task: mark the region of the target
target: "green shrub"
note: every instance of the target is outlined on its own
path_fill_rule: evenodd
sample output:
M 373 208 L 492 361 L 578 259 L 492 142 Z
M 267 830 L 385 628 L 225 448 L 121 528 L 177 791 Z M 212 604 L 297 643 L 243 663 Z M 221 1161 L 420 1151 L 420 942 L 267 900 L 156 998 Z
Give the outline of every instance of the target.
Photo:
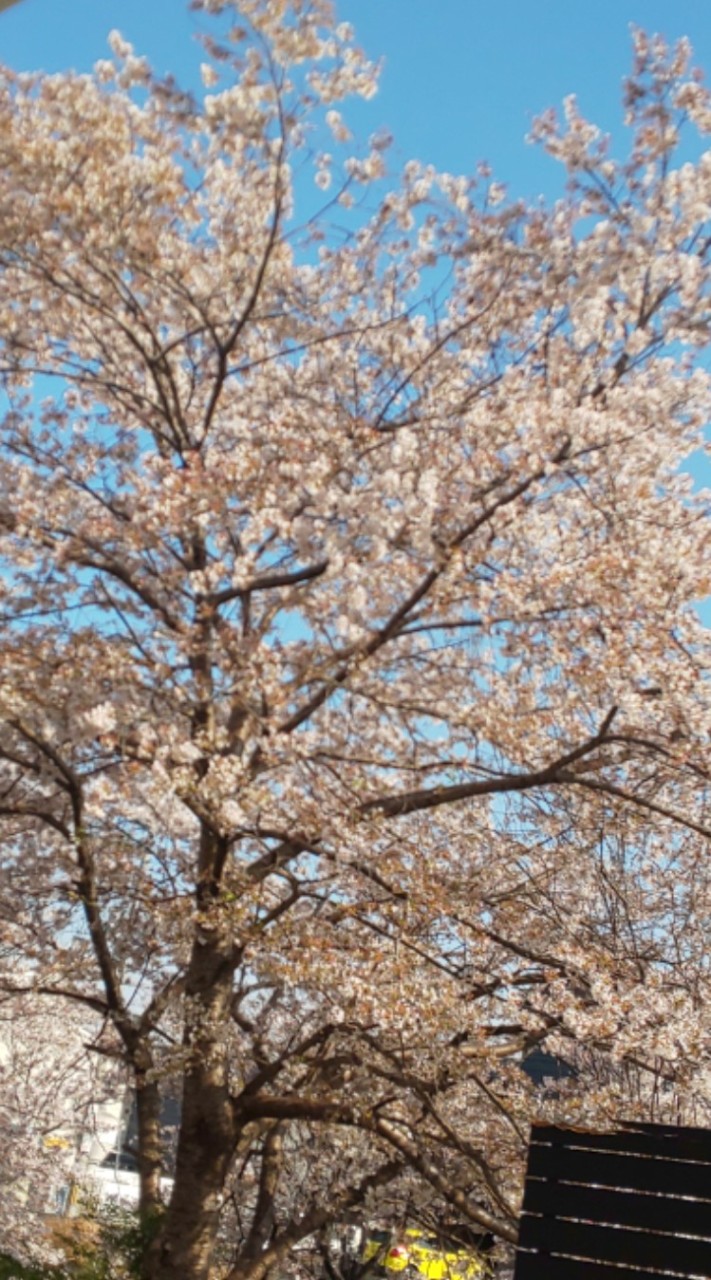
M 142 1258 L 157 1229 L 159 1218 L 142 1222 L 137 1213 L 114 1204 L 100 1205 L 90 1203 L 82 1206 L 81 1218 L 66 1220 L 65 1229 L 55 1231 L 55 1239 L 65 1254 L 66 1260 L 62 1265 L 24 1264 L 6 1254 L 0 1254 L 0 1280 L 140 1280 Z
M 66 1270 L 60 1267 L 49 1267 L 44 1264 L 32 1265 L 22 1264 L 3 1252 L 0 1256 L 0 1280 L 68 1280 L 68 1274 Z

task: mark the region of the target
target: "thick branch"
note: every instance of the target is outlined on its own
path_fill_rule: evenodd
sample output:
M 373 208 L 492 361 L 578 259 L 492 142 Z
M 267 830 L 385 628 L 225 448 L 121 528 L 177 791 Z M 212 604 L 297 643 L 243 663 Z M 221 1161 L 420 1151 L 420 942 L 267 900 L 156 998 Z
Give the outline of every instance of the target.
M 361 1109 L 344 1102 L 319 1100 L 289 1095 L 285 1097 L 273 1097 L 241 1098 L 238 1110 L 242 1123 L 257 1119 L 289 1119 L 341 1125 L 362 1129 L 382 1139 L 404 1156 L 409 1167 L 416 1169 L 426 1181 L 471 1220 L 511 1243 L 516 1243 L 517 1235 L 515 1228 L 505 1221 L 495 1218 L 456 1187 L 434 1166 L 414 1142 L 397 1126 L 378 1114 L 374 1109 Z
M 271 1270 L 296 1244 L 342 1218 L 345 1212 L 364 1202 L 371 1191 L 392 1181 L 404 1170 L 404 1162 L 397 1160 L 386 1161 L 378 1170 L 366 1177 L 356 1186 L 343 1195 L 330 1201 L 327 1205 L 313 1208 L 310 1212 L 289 1224 L 273 1241 L 251 1265 L 242 1257 L 226 1276 L 224 1280 L 263 1280 Z
M 324 574 L 328 568 L 329 560 L 324 560 L 303 569 L 288 572 L 265 574 L 257 577 L 242 587 L 227 588 L 214 593 L 208 597 L 208 604 L 218 606 L 243 597 L 253 592 L 297 585 L 318 578 Z
M 527 790 L 561 781 L 577 779 L 577 775 L 563 776 L 563 771 L 578 760 L 588 755 L 605 741 L 610 726 L 617 712 L 617 707 L 613 707 L 601 725 L 600 730 L 583 744 L 542 768 L 524 773 L 513 773 L 497 778 L 473 780 L 465 783 L 416 790 L 382 797 L 368 801 L 360 806 L 360 812 L 367 813 L 376 811 L 386 816 L 399 816 L 478 796 Z

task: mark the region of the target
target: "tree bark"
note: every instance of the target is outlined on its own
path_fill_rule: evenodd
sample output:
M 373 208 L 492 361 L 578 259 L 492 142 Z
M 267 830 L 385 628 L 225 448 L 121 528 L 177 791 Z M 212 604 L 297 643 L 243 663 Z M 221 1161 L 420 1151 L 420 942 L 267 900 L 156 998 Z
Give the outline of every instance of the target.
M 184 1078 L 174 1186 L 164 1223 L 147 1255 L 146 1280 L 208 1280 L 217 1231 L 222 1194 L 235 1147 L 236 1127 L 229 1085 L 225 1029 L 229 1024 L 236 950 L 230 933 L 214 908 L 215 864 L 222 854 L 218 839 L 207 829 L 203 829 L 201 844 L 201 880 L 197 897 L 198 908 L 192 951 L 185 983 L 185 1021 L 184 1046 L 189 1056 Z
M 160 1124 L 161 1106 L 160 1088 L 157 1080 L 149 1078 L 144 1070 L 136 1069 L 134 1073 L 138 1129 L 138 1167 L 140 1187 L 139 1198 L 139 1215 L 145 1223 L 159 1212 L 161 1204 L 162 1145 Z
M 227 1076 L 227 1056 L 217 1028 L 224 1027 L 232 984 L 232 965 L 224 942 L 201 943 L 198 938 L 194 946 L 186 992 L 188 998 L 198 999 L 201 988 L 204 995 L 199 1027 L 193 1026 L 190 1063 L 185 1073 L 174 1185 L 163 1228 L 149 1252 L 146 1280 L 207 1280 L 215 1242 L 222 1191 L 234 1150 L 235 1130 Z

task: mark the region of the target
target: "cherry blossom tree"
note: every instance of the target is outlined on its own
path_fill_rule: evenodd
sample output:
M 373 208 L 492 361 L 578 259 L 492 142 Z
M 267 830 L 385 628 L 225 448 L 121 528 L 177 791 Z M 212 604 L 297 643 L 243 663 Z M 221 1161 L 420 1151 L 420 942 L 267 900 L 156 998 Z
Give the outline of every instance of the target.
M 25 994 L 4 996 L 0 1004 L 0 1137 L 3 1155 L 0 1176 L 0 1254 L 20 1259 L 45 1258 L 58 1251 L 47 1230 L 47 1218 L 60 1212 L 68 1190 L 80 1183 L 79 1148 L 94 1132 L 99 1106 L 118 1089 L 117 1072 L 98 1054 L 92 1052 L 101 1023 L 77 1004 L 58 1018 L 52 1001 Z
M 160 79 L 118 34 L 92 76 L 3 75 L 0 90 L 0 364 L 4 400 L 1 450 L 0 900 L 6 989 L 16 989 L 18 966 L 35 991 L 96 1013 L 137 1094 L 141 1214 L 156 1227 L 144 1267 L 148 1280 L 259 1280 L 275 1267 L 299 1274 L 300 1245 L 337 1221 L 383 1211 L 465 1223 L 513 1242 L 528 1119 L 540 1109 L 585 1123 L 653 1115 L 704 1118 L 708 1097 L 709 643 L 694 606 L 708 591 L 708 499 L 682 470 L 710 415 L 711 390 L 702 355 L 708 341 L 711 234 L 711 96 L 690 65 L 690 51 L 637 33 L 625 107 L 631 150 L 621 162 L 573 102 L 536 122 L 533 137 L 566 167 L 567 195 L 551 208 L 511 203 L 486 171 L 459 178 L 411 161 L 397 179 L 388 173 L 385 136 L 359 150 L 340 111 L 344 98 L 375 93 L 376 73 L 326 0 L 197 0 L 205 25 L 202 95 Z M 172 1196 L 162 1207 L 160 1095 L 167 1082 L 183 1097 Z M 566 1058 L 578 1072 L 545 1096 L 520 1071 L 520 1056 L 538 1045 Z M 674 159 L 683 125 L 700 140 Z

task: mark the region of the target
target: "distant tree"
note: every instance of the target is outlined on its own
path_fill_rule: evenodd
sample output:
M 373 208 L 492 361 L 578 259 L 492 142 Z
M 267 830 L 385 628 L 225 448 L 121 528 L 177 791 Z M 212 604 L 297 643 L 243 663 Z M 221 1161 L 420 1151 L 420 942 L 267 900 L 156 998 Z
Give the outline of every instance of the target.
M 55 1002 L 41 997 L 13 995 L 0 997 L 0 1256 L 5 1251 L 17 1261 L 45 1260 L 54 1250 L 47 1229 L 47 1219 L 62 1212 L 69 1190 L 80 1182 L 80 1146 L 94 1135 L 98 1108 L 107 1096 L 117 1096 L 116 1073 L 99 1055 L 91 1052 L 92 1043 L 98 1046 L 99 1021 L 77 1006 L 59 1011 Z
M 527 1120 L 542 1106 L 580 1122 L 706 1104 L 709 1021 L 709 641 L 693 604 L 710 590 L 708 500 L 680 469 L 711 416 L 708 372 L 711 182 L 709 155 L 674 162 L 682 123 L 711 132 L 711 97 L 689 65 L 689 50 L 636 34 L 634 73 L 625 91 L 630 157 L 618 163 L 570 99 L 563 124 L 544 115 L 533 134 L 568 169 L 568 196 L 550 209 L 508 202 L 486 172 L 460 179 L 412 161 L 398 180 L 385 178 L 384 137 L 351 157 L 339 100 L 375 92 L 375 73 L 325 0 L 202 0 L 193 7 L 215 17 L 198 97 L 158 78 L 119 36 L 92 76 L 3 75 L 0 93 L 0 361 L 4 402 L 0 456 L 0 829 L 0 897 L 8 990 L 22 982 L 101 1016 L 105 1048 L 127 1066 L 137 1093 L 141 1214 L 154 1221 L 161 1202 L 160 1088 L 167 1078 L 183 1095 L 172 1196 L 143 1268 L 147 1280 L 260 1280 L 274 1267 L 298 1274 L 301 1243 L 335 1221 L 409 1206 L 513 1239 Z M 516 1063 L 534 1045 L 573 1061 L 580 1044 L 611 1062 L 590 1089 L 574 1074 L 545 1100 Z M 310 169 L 331 203 L 314 213 Z

